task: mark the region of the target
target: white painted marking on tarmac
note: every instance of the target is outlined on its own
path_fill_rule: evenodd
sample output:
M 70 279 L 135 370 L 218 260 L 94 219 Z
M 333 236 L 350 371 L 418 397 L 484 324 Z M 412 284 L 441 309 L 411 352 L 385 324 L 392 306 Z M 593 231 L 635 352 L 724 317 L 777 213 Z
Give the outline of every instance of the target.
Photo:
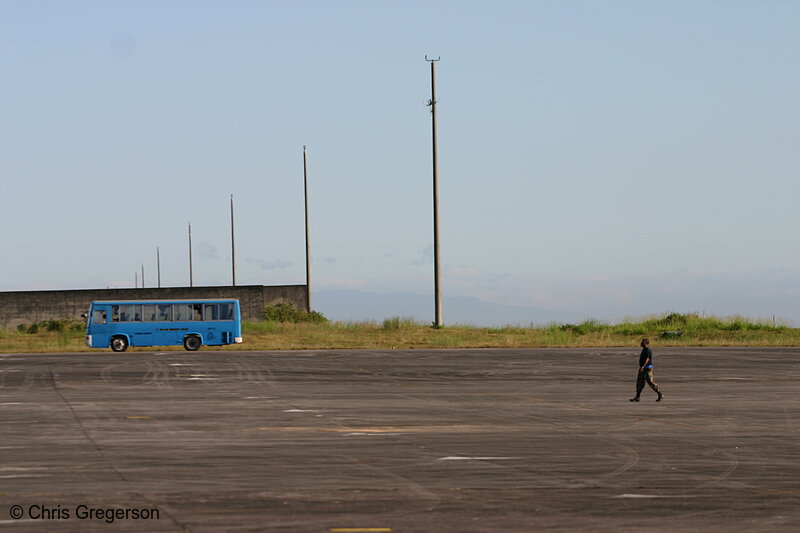
M 168 366 L 195 366 L 195 365 L 179 363 L 172 363 Z
M 20 402 L 7 402 L 5 403 L 0 403 L 0 406 L 15 405 L 21 405 L 24 403 Z
M 517 457 L 485 456 L 472 457 L 462 456 L 448 456 L 446 457 L 442 457 L 438 459 L 443 461 L 450 460 L 505 460 L 518 459 Z
M 274 399 L 273 397 L 269 397 L 253 396 L 249 396 L 247 397 L 242 397 L 242 399 L 265 399 L 270 400 Z
M 300 413 L 304 413 L 306 412 L 311 413 L 315 413 L 322 412 L 319 410 L 313 410 L 293 409 L 287 409 L 289 410 L 285 410 L 282 412 L 291 413 L 296 412 Z

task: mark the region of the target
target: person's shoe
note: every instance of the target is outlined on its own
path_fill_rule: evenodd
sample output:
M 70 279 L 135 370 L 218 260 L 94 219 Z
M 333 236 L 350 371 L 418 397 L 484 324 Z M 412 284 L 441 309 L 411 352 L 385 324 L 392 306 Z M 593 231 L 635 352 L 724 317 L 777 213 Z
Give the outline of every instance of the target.
M 630 399 L 628 400 L 631 402 L 639 402 L 640 400 L 641 399 L 637 396 Z
M 656 402 L 658 402 L 662 401 L 663 395 L 664 397 L 663 393 L 659 392 L 658 395 L 658 399 L 657 397 Z

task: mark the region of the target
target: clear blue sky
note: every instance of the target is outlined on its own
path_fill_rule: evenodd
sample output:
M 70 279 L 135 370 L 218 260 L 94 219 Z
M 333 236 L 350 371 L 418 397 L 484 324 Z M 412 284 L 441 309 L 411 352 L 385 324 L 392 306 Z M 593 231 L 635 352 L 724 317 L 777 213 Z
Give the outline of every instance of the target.
M 230 283 L 229 196 L 235 195 L 238 284 L 304 283 L 302 146 L 309 147 L 313 276 L 315 290 L 350 288 L 370 292 L 432 293 L 432 214 L 428 54 L 437 58 L 444 294 L 609 319 L 671 310 L 781 317 L 800 322 L 800 251 L 798 195 L 800 187 L 800 3 L 793 1 L 294 1 L 0 1 L 0 289 L 130 287 L 143 262 L 148 287 L 155 283 L 156 247 L 161 248 L 162 286 L 188 284 L 186 223 L 193 226 L 195 284 Z

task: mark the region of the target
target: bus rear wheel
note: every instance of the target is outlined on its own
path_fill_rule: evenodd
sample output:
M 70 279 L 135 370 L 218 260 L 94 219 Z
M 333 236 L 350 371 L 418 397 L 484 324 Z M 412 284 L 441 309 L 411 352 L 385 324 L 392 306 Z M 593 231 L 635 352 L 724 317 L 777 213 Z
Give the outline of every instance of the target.
M 197 351 L 201 347 L 202 343 L 199 337 L 194 335 L 189 335 L 184 338 L 183 344 L 184 348 L 188 351 Z
M 110 346 L 113 352 L 124 352 L 128 347 L 128 340 L 124 337 L 114 337 L 111 341 Z

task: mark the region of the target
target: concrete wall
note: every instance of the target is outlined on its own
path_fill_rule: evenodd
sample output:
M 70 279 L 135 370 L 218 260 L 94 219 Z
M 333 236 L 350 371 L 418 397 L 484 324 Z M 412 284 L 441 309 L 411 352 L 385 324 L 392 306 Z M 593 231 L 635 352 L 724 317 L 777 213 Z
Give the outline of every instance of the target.
M 31 324 L 43 321 L 63 319 L 81 320 L 81 314 L 86 313 L 91 301 L 98 300 L 175 299 L 231 298 L 240 300 L 242 320 L 262 321 L 265 306 L 280 303 L 290 303 L 301 309 L 306 309 L 306 285 L 270 286 L 252 285 L 245 286 L 151 288 L 137 289 L 100 289 L 76 290 L 0 292 L 0 328 L 11 329 L 22 323 Z

